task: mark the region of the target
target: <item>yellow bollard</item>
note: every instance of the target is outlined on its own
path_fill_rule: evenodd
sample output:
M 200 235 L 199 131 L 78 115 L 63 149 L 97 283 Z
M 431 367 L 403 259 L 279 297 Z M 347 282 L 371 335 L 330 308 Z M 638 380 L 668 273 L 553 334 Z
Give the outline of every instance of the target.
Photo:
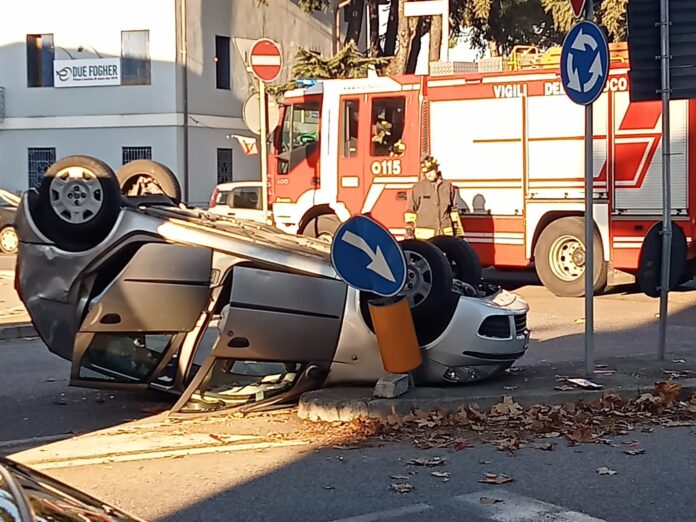
M 376 300 L 369 303 L 369 308 L 383 363 L 384 369 L 391 373 L 406 373 L 419 367 L 422 362 L 421 354 L 410 309 L 406 298 L 401 298 L 396 301 L 389 299 Z

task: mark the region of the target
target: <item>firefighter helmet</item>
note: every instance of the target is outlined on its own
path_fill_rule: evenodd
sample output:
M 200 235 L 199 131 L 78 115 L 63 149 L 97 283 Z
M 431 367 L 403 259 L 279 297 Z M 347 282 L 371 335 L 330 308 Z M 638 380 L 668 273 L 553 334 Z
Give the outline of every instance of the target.
M 439 163 L 437 159 L 430 155 L 424 157 L 421 161 L 421 172 L 426 173 L 433 170 L 439 170 Z

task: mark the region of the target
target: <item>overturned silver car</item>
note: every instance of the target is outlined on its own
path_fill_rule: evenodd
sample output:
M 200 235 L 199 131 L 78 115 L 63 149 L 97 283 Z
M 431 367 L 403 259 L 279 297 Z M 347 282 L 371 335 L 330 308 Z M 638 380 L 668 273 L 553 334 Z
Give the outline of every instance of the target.
M 24 194 L 16 220 L 20 239 L 16 286 L 38 332 L 51 351 L 72 362 L 70 384 L 102 388 L 155 388 L 182 393 L 175 410 L 207 410 L 243 405 L 249 409 L 294 401 L 305 391 L 335 384 L 371 384 L 385 374 L 367 305 L 372 296 L 349 287 L 338 277 L 330 261 L 329 244 L 314 239 L 286 234 L 270 226 L 223 217 L 179 204 L 177 194 L 164 189 L 162 194 L 122 196 L 123 176 L 96 159 L 75 155 L 51 165 L 39 189 Z M 475 382 L 502 372 L 525 353 L 530 338 L 526 325 L 527 304 L 515 295 L 480 282 L 480 266 L 465 274 L 461 271 L 474 260 L 465 241 L 453 238 L 431 242 L 402 241 L 412 284 L 406 289 L 424 362 L 413 374 L 417 384 L 437 385 Z M 152 164 L 147 173 L 156 180 L 162 170 Z

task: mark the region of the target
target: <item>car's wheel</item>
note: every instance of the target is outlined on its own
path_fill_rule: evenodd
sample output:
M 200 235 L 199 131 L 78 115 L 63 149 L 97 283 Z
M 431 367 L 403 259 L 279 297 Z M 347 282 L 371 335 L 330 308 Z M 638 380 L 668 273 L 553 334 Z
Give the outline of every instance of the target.
M 579 217 L 566 217 L 554 221 L 545 228 L 539 237 L 534 253 L 537 274 L 544 285 L 557 296 L 568 297 L 580 297 L 584 295 L 585 249 L 583 241 L 584 233 L 584 219 Z M 604 258 L 603 247 L 599 233 L 595 229 L 593 240 L 593 286 L 596 294 L 606 289 L 608 268 Z
M 330 214 L 324 214 L 315 217 L 308 221 L 299 232 L 300 235 L 316 238 L 327 243 L 331 243 L 337 230 L 341 224 L 340 220 L 336 215 Z
M 32 218 L 41 232 L 63 249 L 77 251 L 93 247 L 104 239 L 113 227 L 120 212 L 121 196 L 117 180 L 112 170 L 102 161 L 86 156 L 71 156 L 59 160 L 48 168 L 30 207 Z
M 178 204 L 181 200 L 181 187 L 175 175 L 169 168 L 162 164 L 151 160 L 135 160 L 126 164 L 119 169 L 116 174 L 122 193 L 127 196 L 142 196 L 154 194 L 164 194 Z
M 407 285 L 400 294 L 409 300 L 418 341 L 421 347 L 434 341 L 444 332 L 450 321 L 458 303 L 459 295 L 452 290 L 453 277 L 451 269 L 443 253 L 432 244 L 417 240 L 404 240 L 399 243 L 407 260 Z M 370 300 L 379 299 L 379 296 L 361 291 L 360 301 L 362 315 L 369 328 L 373 329 L 368 304 Z
M 15 228 L 11 226 L 7 226 L 0 231 L 0 252 L 7 254 L 14 254 L 17 252 L 19 240 Z
M 405 287 L 400 294 L 408 298 L 410 307 L 415 315 L 430 315 L 439 310 L 452 293 L 453 274 L 447 259 L 441 250 L 430 243 L 418 240 L 408 239 L 399 242 L 406 258 L 407 276 Z
M 451 236 L 436 236 L 429 241 L 443 252 L 451 267 L 454 278 L 466 283 L 476 288 L 482 280 L 482 267 L 478 255 L 470 244 L 462 238 Z

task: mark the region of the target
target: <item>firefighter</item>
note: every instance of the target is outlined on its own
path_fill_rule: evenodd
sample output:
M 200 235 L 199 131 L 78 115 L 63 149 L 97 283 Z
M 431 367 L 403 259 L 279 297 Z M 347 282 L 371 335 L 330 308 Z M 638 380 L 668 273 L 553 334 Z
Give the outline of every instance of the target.
M 442 179 L 438 161 L 431 156 L 425 156 L 421 163 L 421 170 L 422 178 L 413 187 L 407 211 L 404 216 L 406 227 L 406 238 L 428 239 L 437 235 L 455 235 L 462 234 L 461 220 L 456 206 L 457 192 L 454 186 L 448 181 Z

